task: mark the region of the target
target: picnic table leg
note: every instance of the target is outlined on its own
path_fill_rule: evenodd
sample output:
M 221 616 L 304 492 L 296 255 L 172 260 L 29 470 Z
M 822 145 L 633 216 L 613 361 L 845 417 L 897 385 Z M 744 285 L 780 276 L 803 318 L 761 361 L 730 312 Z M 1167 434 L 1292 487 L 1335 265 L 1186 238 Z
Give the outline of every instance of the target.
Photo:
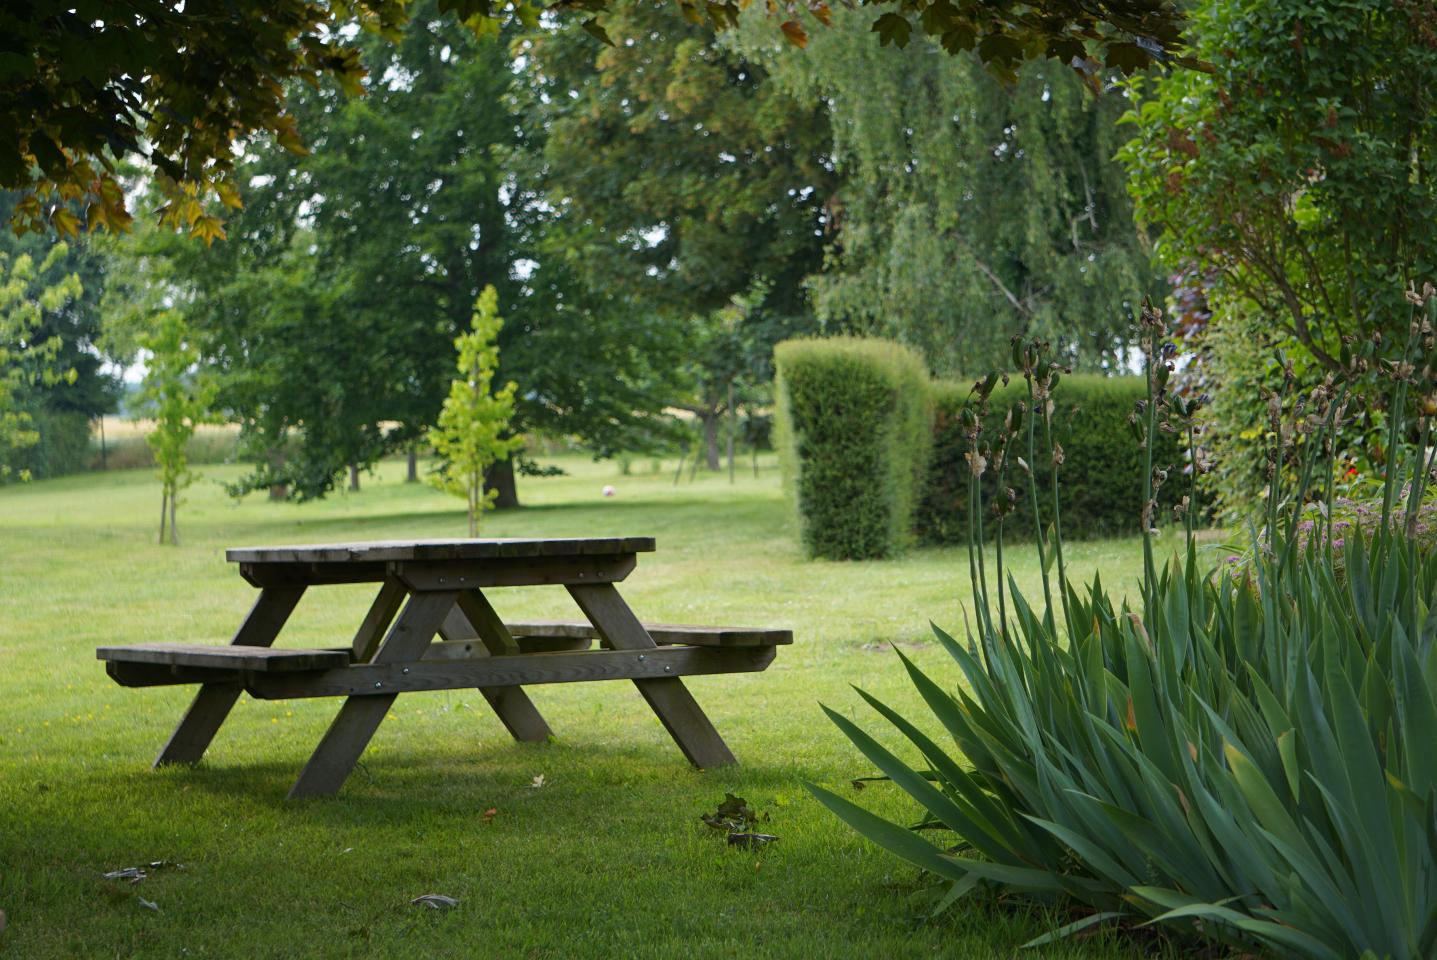
M 397 697 L 393 692 L 349 696 L 289 793 L 289 798 L 331 795 L 339 790 Z M 371 662 L 376 664 L 418 660 L 433 638 L 456 599 L 456 592 L 413 593 Z
M 457 619 L 461 627 L 468 626 L 479 640 L 489 655 L 511 655 L 520 652 L 517 644 L 500 617 L 480 591 L 471 590 L 460 594 L 455 607 L 441 630 L 447 639 L 468 639 L 457 635 L 453 625 Z M 504 687 L 479 687 L 480 692 L 514 738 L 522 742 L 546 742 L 552 735 L 552 731 L 521 686 Z
M 195 763 L 201 758 L 242 692 L 239 683 L 204 683 L 191 705 L 154 762 L 155 767 L 173 763 Z M 260 646 L 267 647 L 272 644 L 304 592 L 305 586 L 265 587 L 232 640 L 232 645 Z
M 736 760 L 707 717 L 679 678 L 634 679 L 636 686 L 689 761 L 700 769 L 735 764 Z M 656 644 L 611 583 L 568 584 L 569 592 L 602 637 L 614 650 L 640 650 L 656 648 Z

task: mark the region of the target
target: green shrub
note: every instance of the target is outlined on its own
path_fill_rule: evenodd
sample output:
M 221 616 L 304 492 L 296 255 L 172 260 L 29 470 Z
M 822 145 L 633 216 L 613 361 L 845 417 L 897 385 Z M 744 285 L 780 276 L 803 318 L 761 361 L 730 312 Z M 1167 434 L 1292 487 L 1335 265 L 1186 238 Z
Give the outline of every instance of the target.
M 1296 451 L 1298 483 L 1269 507 L 1263 539 L 1246 576 L 1201 570 L 1190 529 L 1186 556 L 1157 571 L 1150 534 L 1145 534 L 1143 591 L 1133 604 L 1110 596 L 1096 578 L 1086 590 L 1073 589 L 1059 570 L 1055 591 L 1043 567 L 1044 603 L 1031 608 L 979 542 L 970 541 L 974 603 L 967 643 L 934 629 L 962 676 L 961 684 L 939 683 L 896 651 L 931 715 L 921 726 L 867 693 L 859 693 L 917 751 L 918 766 L 901 759 L 842 712 L 826 712 L 866 757 L 927 811 L 920 831 L 884 820 L 836 793 L 811 785 L 814 794 L 849 825 L 887 850 L 953 883 L 946 904 L 975 891 L 1033 897 L 1090 911 L 1040 941 L 1106 922 L 1159 920 L 1176 934 L 1321 960 L 1349 957 L 1431 958 L 1437 946 L 1437 638 L 1437 554 L 1410 540 L 1390 520 L 1405 476 L 1407 511 L 1421 504 L 1433 424 L 1426 418 L 1404 468 L 1389 472 L 1372 540 L 1326 511 L 1304 533 L 1302 505 L 1321 495 L 1333 466 L 1320 441 Z M 1323 440 L 1350 395 L 1343 378 L 1288 405 L 1292 418 Z M 1163 422 L 1185 433 L 1195 413 L 1184 399 L 1162 393 L 1170 367 L 1153 374 L 1160 403 L 1149 406 L 1144 431 L 1156 440 Z M 1144 312 L 1148 356 L 1163 358 L 1152 313 Z M 1390 410 L 1407 410 L 1407 382 L 1398 383 Z M 1395 415 L 1386 449 L 1397 453 L 1403 426 Z M 1341 530 L 1345 580 L 1338 577 L 1334 555 Z M 941 742 L 923 730 L 944 729 Z M 1295 450 L 1273 450 L 1277 462 Z M 1366 369 L 1366 358 L 1343 373 Z
M 919 355 L 892 342 L 847 338 L 787 341 L 776 347 L 778 436 L 788 483 L 797 509 L 802 542 L 808 555 L 840 560 L 890 556 L 912 542 L 913 523 L 931 442 L 928 374 Z
M 1137 532 L 1143 496 L 1143 446 L 1134 437 L 1128 418 L 1146 394 L 1142 377 L 1062 376 L 1054 392 L 1054 439 L 1065 453 L 1060 470 L 1064 535 L 1079 538 Z M 917 533 L 922 542 L 933 544 L 964 543 L 967 537 L 969 468 L 964 458 L 968 446 L 960 416 L 971 395 L 971 384 L 942 381 L 934 384 L 934 437 L 925 492 L 917 513 Z M 984 434 L 993 436 L 1011 407 L 1028 399 L 1022 379 L 994 388 Z M 1016 510 L 1005 520 L 1005 535 L 1032 536 L 1034 524 L 1025 480 L 1009 467 L 1008 485 L 1017 489 Z M 1182 464 L 1179 438 L 1165 433 L 1158 440 L 1154 459 L 1161 464 Z M 1181 475 L 1174 475 L 1160 492 L 1159 505 L 1169 510 L 1189 490 Z M 1045 453 L 1037 457 L 1036 469 L 1041 491 L 1050 488 L 1051 458 Z M 989 471 L 983 481 L 984 503 L 993 504 L 998 496 L 996 472 Z M 1052 522 L 1051 508 L 1044 506 L 1044 525 Z
M 85 470 L 88 460 L 90 419 L 82 413 L 70 411 L 61 412 L 39 409 L 31 412 L 31 427 L 40 436 L 36 444 L 11 451 L 5 460 L 15 476 L 27 472 L 34 479 L 60 476 Z

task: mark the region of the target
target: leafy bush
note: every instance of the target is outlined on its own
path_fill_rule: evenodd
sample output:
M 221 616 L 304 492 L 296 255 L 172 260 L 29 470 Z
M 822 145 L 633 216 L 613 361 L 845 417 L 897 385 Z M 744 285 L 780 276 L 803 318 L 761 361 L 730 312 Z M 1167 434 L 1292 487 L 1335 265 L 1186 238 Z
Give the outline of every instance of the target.
M 30 428 L 39 435 L 35 445 L 12 449 L 4 460 L 14 476 L 27 475 L 35 479 L 60 476 L 84 470 L 87 464 L 90 427 L 90 420 L 85 414 L 71 411 L 55 411 L 40 409 L 30 412 Z
M 1053 440 L 1062 449 L 1062 514 L 1065 536 L 1088 537 L 1137 531 L 1143 483 L 1143 444 L 1135 440 L 1129 418 L 1146 395 L 1142 377 L 1106 377 L 1080 374 L 1063 377 L 1054 392 Z M 917 513 L 917 534 L 923 542 L 938 544 L 964 543 L 968 537 L 968 466 L 965 457 L 970 447 L 962 411 L 975 401 L 970 384 L 934 383 L 934 438 L 925 493 Z M 983 432 L 992 437 L 1015 405 L 1027 402 L 1026 385 L 1021 379 L 993 388 Z M 1005 525 L 1010 533 L 1031 536 L 1034 530 L 1032 500 L 1024 493 L 1018 496 Z M 1179 437 L 1164 433 L 1157 438 L 1156 459 L 1165 464 L 1183 463 Z M 1001 495 L 997 471 L 988 471 L 982 481 L 983 501 L 992 505 Z M 1188 492 L 1186 484 L 1171 483 L 1163 489 L 1160 506 L 1170 509 Z M 1049 488 L 1052 470 L 1051 456 L 1040 456 L 1033 465 L 1042 491 Z M 1021 486 L 1022 474 L 1009 469 L 1008 484 Z M 1044 526 L 1052 522 L 1051 511 L 1042 518 Z
M 893 342 L 848 338 L 786 341 L 776 348 L 778 428 L 786 478 L 796 502 L 803 546 L 811 556 L 841 560 L 890 556 L 912 542 L 913 521 L 930 447 L 930 403 L 927 370 L 918 354 Z
M 1389 469 L 1372 540 L 1355 527 L 1340 549 L 1347 577 L 1336 576 L 1331 483 L 1322 481 L 1321 441 L 1297 447 L 1290 438 L 1305 431 L 1320 440 L 1342 424 L 1357 363 L 1307 395 L 1288 398 L 1296 425 L 1281 434 L 1271 462 L 1293 466 L 1300 480 L 1286 501 L 1269 500 L 1264 539 L 1247 576 L 1204 574 L 1190 535 L 1186 555 L 1159 572 L 1145 534 L 1143 587 L 1138 609 L 1111 598 L 1097 578 L 1080 594 L 1062 574 L 1061 538 L 1038 545 L 1059 561 L 1055 592 L 1043 563 L 1044 604 L 1035 608 L 1005 583 L 1000 554 L 994 571 L 982 541 L 970 538 L 976 616 L 966 645 L 934 628 L 967 685 L 946 688 L 897 652 L 925 703 L 963 755 L 956 757 L 902 714 L 860 690 L 862 697 L 918 750 L 922 766 L 910 765 L 839 712 L 826 711 L 872 763 L 927 810 L 924 826 L 946 828 L 960 839 L 953 851 L 817 786 L 811 791 L 836 814 L 875 843 L 953 883 L 948 900 L 994 888 L 1087 906 L 1092 912 L 1041 940 L 1120 918 L 1161 921 L 1177 933 L 1305 957 L 1431 957 L 1437 945 L 1437 648 L 1437 559 L 1393 526 L 1402 471 Z M 1164 393 L 1170 372 L 1154 313 L 1144 312 L 1152 400 L 1142 408 L 1150 452 L 1164 422 L 1181 436 L 1192 430 L 1193 404 Z M 1430 415 L 1419 422 L 1419 441 L 1409 454 L 1407 511 L 1420 505 L 1432 428 Z M 1406 411 L 1411 381 L 1431 390 L 1432 370 L 1418 359 L 1414 368 L 1394 363 L 1394 411 Z M 1329 503 L 1302 547 L 1298 531 L 1306 502 Z M 1042 394 L 1050 369 L 1025 353 L 1025 371 Z M 1144 463 L 1143 495 L 1150 505 L 1160 466 Z M 1387 450 L 1399 451 L 1401 415 L 1393 417 Z M 995 442 L 977 435 L 972 451 L 987 460 Z M 970 497 L 977 498 L 982 470 L 970 470 Z

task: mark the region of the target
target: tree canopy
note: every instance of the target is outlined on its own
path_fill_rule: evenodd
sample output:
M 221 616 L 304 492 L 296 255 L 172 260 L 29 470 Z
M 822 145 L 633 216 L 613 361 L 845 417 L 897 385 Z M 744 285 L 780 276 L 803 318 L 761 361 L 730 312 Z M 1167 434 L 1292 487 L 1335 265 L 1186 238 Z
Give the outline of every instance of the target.
M 396 41 L 412 9 L 402 0 L 233 0 L 224 4 L 197 4 L 188 0 L 19 0 L 0 7 L 0 187 L 22 191 L 12 222 L 18 230 L 52 229 L 71 236 L 83 228 L 124 230 L 132 220 L 115 165 L 127 159 L 145 160 L 159 172 L 160 220 L 208 242 L 225 234 L 221 218 L 205 201 L 216 196 L 231 209 L 241 204 L 234 146 L 260 135 L 298 154 L 306 151 L 304 135 L 286 95 L 296 80 L 315 86 L 327 79 L 357 93 L 367 72 L 360 55 L 363 34 L 377 34 Z M 931 36 L 949 52 L 973 50 L 995 73 L 1012 78 L 1024 60 L 1051 56 L 1091 76 L 1105 67 L 1129 71 L 1181 56 L 1183 17 L 1175 0 L 862 0 L 882 13 L 872 25 L 879 43 L 904 46 L 915 32 Z M 528 0 L 442 0 L 438 10 L 478 33 L 496 33 L 506 21 L 533 24 L 544 7 Z M 767 0 L 769 15 L 789 42 L 801 46 L 833 16 L 825 0 Z M 562 0 L 547 9 L 559 15 L 578 11 L 588 32 L 606 43 L 631 39 L 606 23 L 612 0 Z M 733 26 L 746 0 L 673 0 L 677 10 L 696 23 Z
M 665 330 L 652 314 L 630 309 L 624 297 L 582 289 L 561 257 L 544 252 L 549 223 L 528 158 L 543 147 L 544 128 L 523 123 L 529 90 L 518 83 L 508 44 L 482 41 L 426 3 L 396 44 L 370 39 L 367 97 L 348 97 L 331 85 L 298 89 L 290 107 L 311 132 L 314 151 L 298 158 L 274 144 L 254 144 L 234 169 L 247 185 L 247 204 L 230 218 L 227 241 L 208 249 L 148 226 L 127 246 L 130 257 L 148 259 L 147 274 L 185 313 L 220 388 L 216 405 L 241 424 L 257 468 L 237 490 L 268 486 L 303 499 L 326 494 L 345 467 L 365 467 L 392 450 L 418 440 L 435 421 L 452 375 L 452 343 L 469 324 L 472 307 L 484 286 L 495 286 L 508 321 L 499 335 L 502 379 L 519 382 L 514 429 L 574 437 L 601 453 L 627 446 L 662 408 L 663 398 L 646 390 L 656 358 L 651 342 Z
M 59 337 L 45 335 L 41 330 L 45 313 L 56 310 L 83 295 L 78 275 L 71 273 L 52 282 L 46 279 L 67 256 L 67 247 L 62 243 L 54 246 L 39 265 L 26 253 L 15 255 L 0 251 L 0 454 L 33 445 L 38 439 L 30 412 L 17 406 L 16 398 L 26 387 L 38 382 L 49 384 L 75 380 L 75 371 L 57 367 L 61 344 Z M 8 464 L 0 460 L 0 479 L 7 477 L 10 471 Z
M 1223 504 L 1239 512 L 1267 494 L 1264 390 L 1283 391 L 1287 374 L 1310 387 L 1343 366 L 1352 341 L 1376 334 L 1403 344 L 1412 310 L 1403 293 L 1437 277 L 1437 123 L 1429 92 L 1437 75 L 1437 22 L 1432 5 L 1369 0 L 1316 4 L 1295 0 L 1204 0 L 1193 5 L 1193 46 L 1214 65 L 1212 74 L 1185 72 L 1133 80 L 1132 141 L 1121 151 L 1139 216 L 1154 238 L 1160 261 L 1176 274 L 1177 303 L 1200 360 L 1184 372 L 1197 391 L 1213 385 L 1210 444 L 1219 465 L 1212 477 Z M 1362 471 L 1383 471 L 1377 435 L 1382 415 L 1370 409 L 1337 438 Z
M 945 373 L 972 374 L 1004 362 L 1012 335 L 1038 335 L 1058 344 L 1066 359 L 1093 368 L 1118 366 L 1129 338 L 1127 317 L 1142 294 L 1157 295 L 1148 252 L 1135 229 L 1122 166 L 1111 159 L 1121 141 L 1118 119 L 1128 103 L 1120 96 L 1092 97 L 1073 73 L 1052 62 L 1032 61 L 1021 68 L 1016 83 L 1006 87 L 989 75 L 975 55 L 944 56 L 930 39 L 916 39 L 905 51 L 881 50 L 867 40 L 874 13 L 860 9 L 837 12 L 832 28 L 814 36 L 803 52 L 781 50 L 760 25 L 745 24 L 739 42 L 770 70 L 775 84 L 807 105 L 822 105 L 832 129 L 831 164 L 841 185 L 825 201 L 830 248 L 825 266 L 807 281 L 815 309 L 826 328 L 898 338 L 919 347 L 934 368 Z M 1111 70 L 1101 79 L 1110 83 L 1120 75 Z
M 1430 6 L 1363 0 L 1328 5 L 1289 0 L 1206 1 L 1194 9 L 1198 48 L 1216 64 L 1213 74 L 1184 73 L 1135 81 L 1134 137 L 1122 153 L 1141 218 L 1157 232 L 1159 255 L 1173 271 L 1193 266 L 1210 274 L 1215 298 L 1254 312 L 1326 368 L 1337 367 L 1342 337 L 1362 336 L 1373 326 L 1403 330 L 1408 318 L 1403 289 L 1437 274 L 1437 120 L 1428 93 L 1437 74 L 1437 22 Z

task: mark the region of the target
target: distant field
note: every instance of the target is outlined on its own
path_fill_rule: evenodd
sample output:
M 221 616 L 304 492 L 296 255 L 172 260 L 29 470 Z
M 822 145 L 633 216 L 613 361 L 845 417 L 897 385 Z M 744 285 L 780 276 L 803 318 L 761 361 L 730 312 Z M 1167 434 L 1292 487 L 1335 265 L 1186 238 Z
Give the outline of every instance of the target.
M 772 457 L 737 474 L 673 481 L 673 464 L 634 460 L 629 477 L 614 464 L 562 458 L 568 477 L 519 480 L 524 509 L 487 517 L 487 536 L 653 534 L 659 551 L 643 557 L 623 591 L 641 616 L 658 620 L 791 626 L 797 638 L 766 673 L 692 679 L 690 686 L 743 765 L 699 774 L 690 769 L 630 684 L 605 683 L 536 688 L 531 695 L 558 735 L 543 747 L 513 743 L 475 693 L 405 694 L 338 799 L 288 803 L 282 797 L 338 706 L 334 701 L 243 701 L 199 768 L 152 773 L 148 765 L 191 695 L 183 688 L 119 689 L 92 655 L 98 643 L 226 639 L 254 596 L 221 555 L 225 545 L 463 536 L 463 503 L 403 480 L 403 463 L 385 463 L 360 492 L 305 506 L 225 498 L 215 481 L 237 477 L 240 467 L 208 467 L 180 507 L 181 548 L 155 545 L 160 492 L 150 470 L 95 473 L 0 489 L 0 906 L 7 918 L 0 955 L 29 958 L 116 957 L 979 957 L 1010 956 L 1054 921 L 1035 910 L 958 907 L 937 922 L 923 919 L 932 885 L 842 827 L 802 790 L 804 778 L 840 789 L 871 769 L 817 710 L 820 701 L 865 718 L 851 681 L 922 717 L 889 645 L 897 642 L 944 676 L 953 677 L 928 635 L 928 619 L 960 631 L 968 598 L 966 552 L 922 550 L 888 563 L 811 563 L 800 558 Z M 363 587 L 317 590 L 301 603 L 284 643 L 346 644 L 369 599 Z M 780 841 L 758 854 L 732 849 L 698 820 L 729 791 L 747 798 Z M 1070 566 L 1119 585 L 1136 575 L 1141 547 L 1130 540 L 1069 545 Z M 561 590 L 497 591 L 496 606 L 507 616 L 576 615 Z M 1043 956 L 1135 958 L 1140 948 L 1102 934 L 1043 951 Z M 916 817 L 916 808 L 881 784 L 863 791 L 862 802 L 902 820 Z M 181 863 L 134 886 L 102 879 L 105 871 L 158 860 Z M 455 909 L 437 913 L 406 905 L 425 892 L 458 897 Z M 1019 583 L 1034 586 L 1033 551 L 1013 549 Z

